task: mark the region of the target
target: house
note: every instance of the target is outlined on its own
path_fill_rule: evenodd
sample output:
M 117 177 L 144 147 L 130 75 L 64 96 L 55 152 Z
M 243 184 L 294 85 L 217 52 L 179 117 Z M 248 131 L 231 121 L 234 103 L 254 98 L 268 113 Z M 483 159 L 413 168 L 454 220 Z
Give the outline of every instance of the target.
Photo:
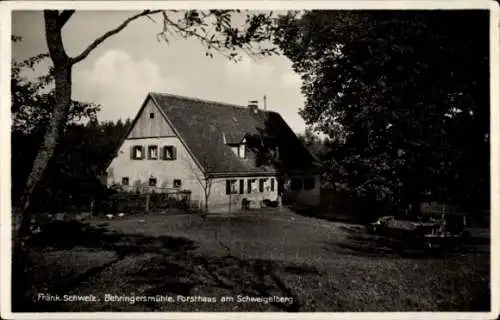
M 278 113 L 259 109 L 258 105 L 240 106 L 160 93 L 149 93 L 144 101 L 110 164 L 107 169 L 107 185 L 119 185 L 128 190 L 156 191 L 169 190 L 190 190 L 192 204 L 213 211 L 224 211 L 230 208 L 240 208 L 246 198 L 252 206 L 260 204 L 265 200 L 275 201 L 281 195 L 304 205 L 318 205 L 320 189 L 319 165 Z

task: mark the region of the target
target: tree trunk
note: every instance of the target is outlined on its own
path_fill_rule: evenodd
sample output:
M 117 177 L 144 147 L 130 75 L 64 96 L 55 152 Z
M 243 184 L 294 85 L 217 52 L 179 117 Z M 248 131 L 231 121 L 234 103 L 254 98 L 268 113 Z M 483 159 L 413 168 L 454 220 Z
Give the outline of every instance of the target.
M 66 124 L 70 107 L 71 97 L 71 78 L 72 64 L 64 49 L 61 33 L 61 26 L 58 21 L 59 15 L 57 11 L 45 10 L 44 15 L 46 39 L 51 59 L 54 65 L 55 97 L 55 104 L 50 123 L 45 134 L 43 142 L 34 161 L 32 169 L 29 175 L 25 186 L 20 208 L 21 220 L 18 233 L 20 240 L 29 233 L 29 208 L 33 192 L 40 181 L 53 155 L 58 142 Z
M 150 205 L 150 194 L 148 193 L 146 194 L 145 205 L 145 209 L 146 213 L 149 213 Z
M 210 178 L 205 178 L 204 190 L 205 198 L 204 211 L 203 215 L 205 218 L 208 214 L 209 209 L 208 206 L 208 202 L 210 195 L 211 191 L 212 181 L 208 179 Z
M 38 184 L 41 180 L 48 166 L 49 162 L 53 157 L 55 149 L 66 124 L 71 98 L 71 66 L 66 65 L 61 67 L 56 67 L 54 74 L 55 78 L 55 107 L 51 119 L 51 124 L 46 131 L 43 142 L 34 161 L 32 169 L 26 183 L 23 196 L 21 202 L 21 209 L 22 219 L 19 228 L 19 236 L 23 237 L 27 236 L 29 229 L 30 212 L 29 208 L 32 194 Z
M 15 281 L 17 286 L 15 294 L 13 291 L 13 306 L 21 304 L 23 300 L 28 303 L 31 301 L 31 286 L 29 266 L 29 260 L 26 241 L 30 234 L 30 224 L 31 216 L 30 205 L 33 193 L 41 180 L 54 154 L 55 149 L 60 138 L 63 133 L 67 120 L 70 107 L 71 97 L 71 77 L 72 65 L 64 50 L 61 34 L 61 30 L 57 20 L 58 16 L 57 11 L 44 11 L 46 38 L 50 55 L 54 64 L 55 96 L 55 104 L 51 118 L 51 122 L 46 131 L 44 137 L 42 144 L 33 163 L 33 166 L 26 183 L 19 210 L 14 218 L 18 223 L 16 226 L 17 229 L 14 237 L 13 266 L 16 272 L 16 280 L 13 273 L 13 286 Z
M 205 195 L 205 215 L 208 214 L 208 195 Z

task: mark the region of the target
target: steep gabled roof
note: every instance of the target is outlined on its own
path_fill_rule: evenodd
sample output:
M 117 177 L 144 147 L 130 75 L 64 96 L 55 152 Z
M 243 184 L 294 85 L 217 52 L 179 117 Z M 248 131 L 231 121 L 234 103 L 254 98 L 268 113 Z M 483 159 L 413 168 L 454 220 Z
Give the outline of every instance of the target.
M 313 157 L 278 113 L 260 110 L 254 112 L 247 107 L 203 100 L 162 93 L 150 93 L 149 96 L 166 116 L 190 152 L 202 167 L 206 173 L 215 175 L 246 174 L 269 174 L 278 172 L 274 167 L 266 165 L 258 165 L 256 161 L 257 155 L 249 152 L 246 159 L 239 159 L 227 144 L 239 142 L 248 135 L 266 134 L 276 140 L 279 149 L 279 156 L 288 171 L 316 171 L 318 168 Z

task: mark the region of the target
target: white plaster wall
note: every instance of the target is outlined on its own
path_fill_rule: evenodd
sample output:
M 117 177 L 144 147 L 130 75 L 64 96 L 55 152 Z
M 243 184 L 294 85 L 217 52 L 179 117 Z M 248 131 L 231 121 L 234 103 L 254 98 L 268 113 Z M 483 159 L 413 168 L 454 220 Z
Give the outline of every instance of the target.
M 161 138 L 126 139 L 119 150 L 117 157 L 113 159 L 107 171 L 107 184 L 110 186 L 116 183 L 121 185 L 123 177 L 129 177 L 130 190 L 134 190 L 138 185 L 148 186 L 149 178 L 152 177 L 157 179 L 157 186 L 160 188 L 173 188 L 173 179 L 182 179 L 182 185 L 180 189 L 185 190 L 192 190 L 191 199 L 200 202 L 204 199 L 202 185 L 200 181 L 202 174 L 199 168 L 193 160 L 184 146 L 177 137 L 164 137 Z M 161 156 L 162 147 L 166 145 L 172 145 L 176 147 L 177 156 L 176 160 L 162 160 L 161 157 L 157 160 L 147 160 L 149 159 L 137 160 L 131 159 L 130 154 L 130 148 L 136 145 L 143 145 L 147 156 L 147 145 L 158 145 L 159 155 Z
M 251 201 L 251 208 L 255 208 L 260 207 L 260 202 L 266 199 L 273 201 L 277 200 L 278 192 L 277 194 L 278 186 L 276 177 L 269 177 L 258 176 L 254 177 L 240 177 L 220 178 L 214 179 L 209 200 L 209 212 L 226 212 L 230 210 L 240 210 L 242 205 L 242 200 L 245 198 Z M 226 180 L 236 180 L 236 189 L 237 193 L 229 195 L 226 194 Z M 254 179 L 256 180 L 253 186 L 252 192 L 248 194 L 247 187 L 247 179 Z M 259 179 L 262 178 L 267 179 L 264 185 L 264 192 L 259 192 Z M 239 180 L 244 180 L 244 194 L 239 193 Z M 275 179 L 274 191 L 271 191 L 271 178 Z

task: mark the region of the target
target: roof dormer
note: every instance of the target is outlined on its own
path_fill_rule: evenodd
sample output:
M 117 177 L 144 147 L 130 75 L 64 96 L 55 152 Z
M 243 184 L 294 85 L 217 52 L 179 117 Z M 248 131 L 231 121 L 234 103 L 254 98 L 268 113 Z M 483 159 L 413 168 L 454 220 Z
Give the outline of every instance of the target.
M 242 159 L 246 158 L 246 140 L 245 136 L 241 136 L 241 134 L 233 134 L 224 132 L 222 133 L 223 139 L 223 143 L 231 148 L 231 149 L 235 155 Z

